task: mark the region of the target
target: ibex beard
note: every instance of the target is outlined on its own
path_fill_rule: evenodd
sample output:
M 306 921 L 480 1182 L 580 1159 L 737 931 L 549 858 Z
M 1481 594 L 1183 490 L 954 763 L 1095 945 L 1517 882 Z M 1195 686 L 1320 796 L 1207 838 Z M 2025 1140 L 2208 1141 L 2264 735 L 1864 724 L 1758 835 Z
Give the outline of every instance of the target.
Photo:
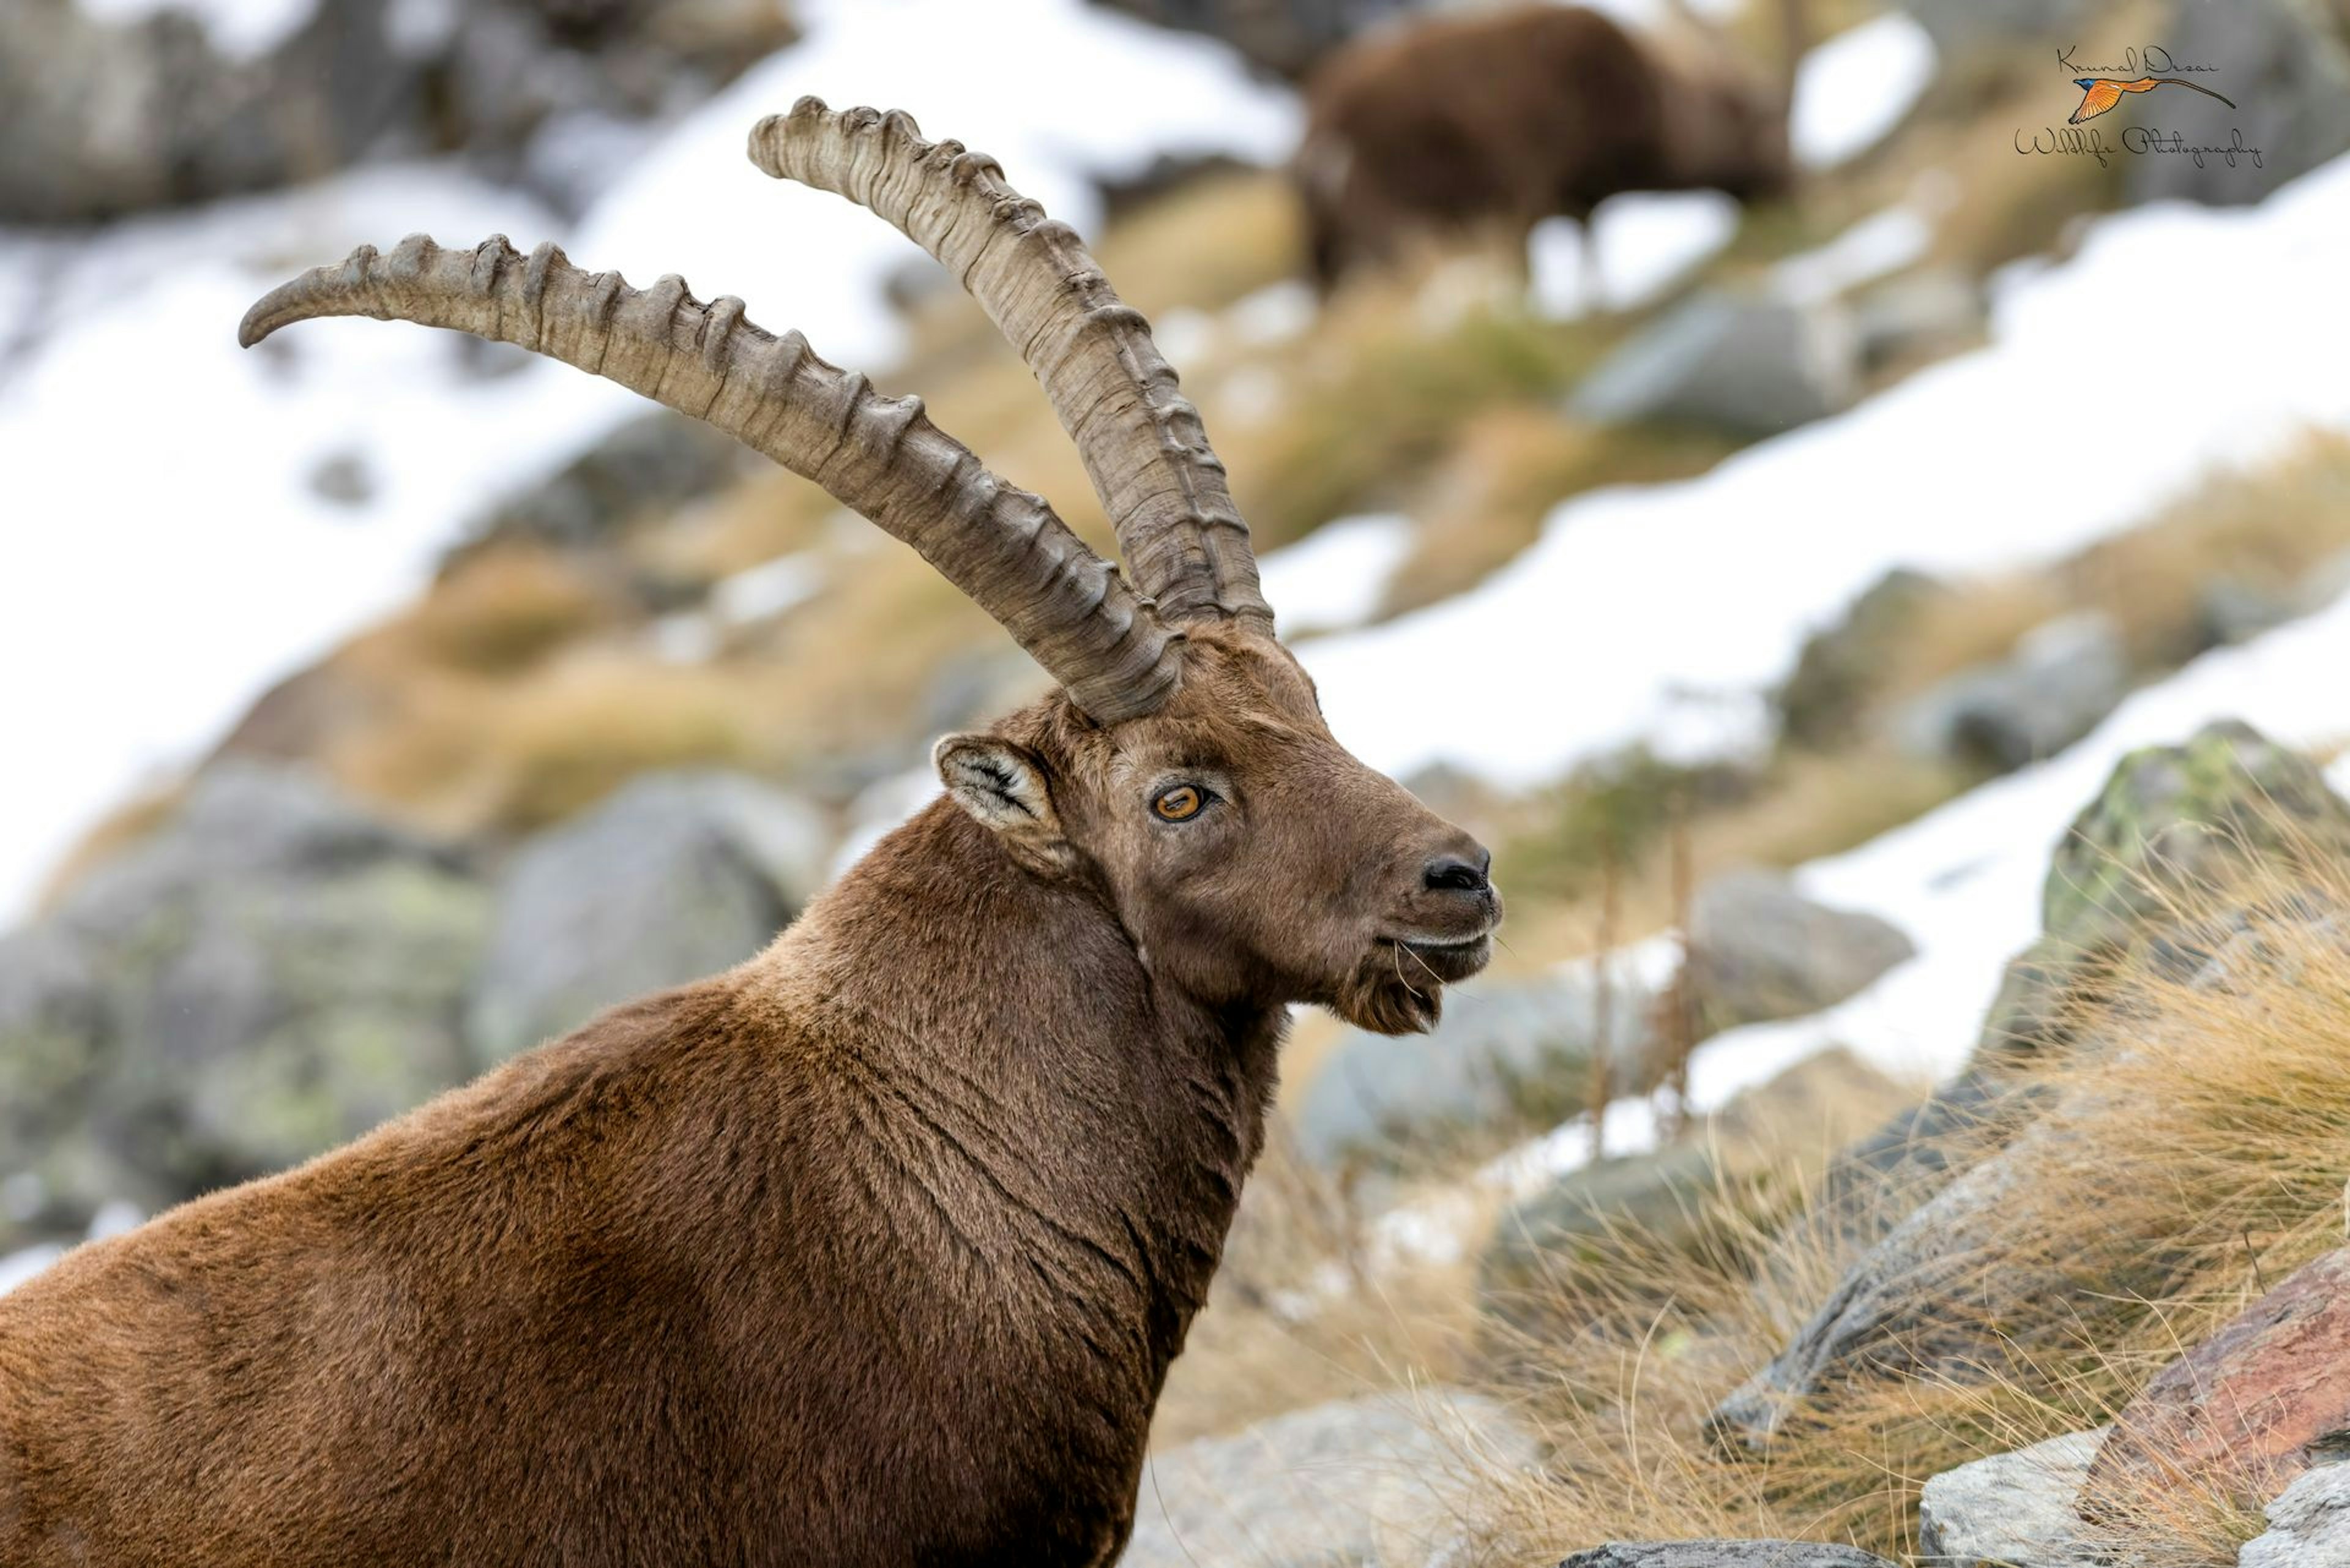
M 1007 628 L 1058 689 L 992 729 L 938 743 L 945 795 L 889 836 L 757 957 L 724 975 L 624 1006 L 305 1168 L 185 1204 L 127 1235 L 84 1247 L 0 1303 L 0 1563 L 1106 1564 L 1128 1538 L 1154 1403 L 1211 1278 L 1263 1130 L 1287 1008 L 1319 1002 L 1367 1029 L 1405 1033 L 1434 1023 L 1444 986 L 1482 968 L 1502 910 L 1482 847 L 1341 748 L 1274 626 L 1220 465 L 1140 317 L 1118 301 L 1074 235 L 1012 192 L 991 160 L 920 138 L 909 119 L 808 101 L 754 130 L 761 167 L 871 206 L 947 264 L 1030 361 L 1104 501 L 1133 583 L 921 413 L 670 277 L 646 290 L 495 241 L 453 252 L 420 238 L 304 275 L 254 307 L 244 340 L 316 315 L 361 315 L 466 329 L 583 366 L 739 437 L 908 542 Z

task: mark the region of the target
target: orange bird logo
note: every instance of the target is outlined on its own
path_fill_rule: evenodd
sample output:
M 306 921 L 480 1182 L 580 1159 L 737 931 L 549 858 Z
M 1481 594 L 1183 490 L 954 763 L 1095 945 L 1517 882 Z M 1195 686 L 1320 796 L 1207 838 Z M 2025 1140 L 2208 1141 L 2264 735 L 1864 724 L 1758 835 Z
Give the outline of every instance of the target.
M 2174 77 L 2147 77 L 2126 81 L 2111 78 L 2076 78 L 2074 85 L 2085 90 L 2083 100 L 2068 119 L 2068 124 L 2077 125 L 2108 112 L 2120 102 L 2124 94 L 2142 94 L 2164 85 L 2183 86 L 2219 99 L 2232 109 L 2237 107 L 2225 96 L 2192 81 Z

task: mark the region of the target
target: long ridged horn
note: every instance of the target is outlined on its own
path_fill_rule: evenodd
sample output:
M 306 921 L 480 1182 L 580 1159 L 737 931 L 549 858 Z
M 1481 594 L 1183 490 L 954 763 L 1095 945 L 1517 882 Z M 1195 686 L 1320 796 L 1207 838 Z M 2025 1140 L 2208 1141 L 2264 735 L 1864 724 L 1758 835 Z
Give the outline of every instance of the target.
M 419 234 L 387 255 L 363 245 L 338 266 L 317 268 L 265 295 L 243 318 L 239 341 L 248 348 L 286 324 L 324 316 L 359 316 L 455 328 L 525 348 L 610 379 L 724 431 L 824 489 L 911 546 L 1005 628 L 1093 719 L 1107 723 L 1156 710 L 1180 682 L 1180 639 L 1037 495 L 1005 483 L 926 417 L 919 398 L 891 399 L 816 356 L 796 330 L 776 337 L 745 319 L 741 299 L 696 300 L 675 275 L 638 291 L 615 273 L 585 273 L 549 243 L 524 259 L 499 235 L 471 250 L 446 250 Z
M 834 112 L 816 98 L 803 98 L 788 114 L 764 119 L 750 134 L 750 156 L 764 171 L 847 197 L 892 223 L 960 280 L 1033 370 L 1075 443 L 1118 535 L 1130 576 L 1170 621 L 1222 616 L 1273 631 L 1274 614 L 1262 595 L 1248 531 L 1229 493 L 1222 466 L 1141 315 L 1120 300 L 1072 229 L 1008 186 L 995 160 L 951 141 L 926 142 L 910 116 L 860 108 Z

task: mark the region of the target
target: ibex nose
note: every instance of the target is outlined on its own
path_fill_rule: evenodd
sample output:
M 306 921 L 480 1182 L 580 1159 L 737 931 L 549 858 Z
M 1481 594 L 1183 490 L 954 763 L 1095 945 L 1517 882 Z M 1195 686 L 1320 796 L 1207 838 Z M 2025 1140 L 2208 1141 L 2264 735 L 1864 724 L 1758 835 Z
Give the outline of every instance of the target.
M 1440 855 L 1428 862 L 1423 872 L 1424 885 L 1429 890 L 1483 893 L 1490 889 L 1489 871 L 1491 863 L 1491 852 L 1482 846 L 1471 845 L 1467 853 L 1450 852 Z

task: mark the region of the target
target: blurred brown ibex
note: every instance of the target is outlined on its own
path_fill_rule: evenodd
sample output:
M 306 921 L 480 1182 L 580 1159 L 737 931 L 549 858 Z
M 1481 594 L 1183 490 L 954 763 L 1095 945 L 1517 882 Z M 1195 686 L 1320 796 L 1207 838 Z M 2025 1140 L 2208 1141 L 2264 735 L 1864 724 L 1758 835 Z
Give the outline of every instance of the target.
M 1783 71 L 1769 82 L 1733 59 L 1715 29 L 1700 47 L 1670 50 L 1587 8 L 1552 6 L 1419 20 L 1370 33 L 1332 57 L 1307 84 L 1307 130 L 1292 169 L 1305 213 L 1312 272 L 1326 292 L 1353 268 L 1394 262 L 1412 236 L 1498 233 L 1520 246 L 1537 223 L 1559 215 L 1583 223 L 1604 199 L 1626 192 L 1717 189 L 1744 202 L 1785 194 L 1794 182 L 1787 116 L 1804 33 L 1801 0 L 1779 0 Z

